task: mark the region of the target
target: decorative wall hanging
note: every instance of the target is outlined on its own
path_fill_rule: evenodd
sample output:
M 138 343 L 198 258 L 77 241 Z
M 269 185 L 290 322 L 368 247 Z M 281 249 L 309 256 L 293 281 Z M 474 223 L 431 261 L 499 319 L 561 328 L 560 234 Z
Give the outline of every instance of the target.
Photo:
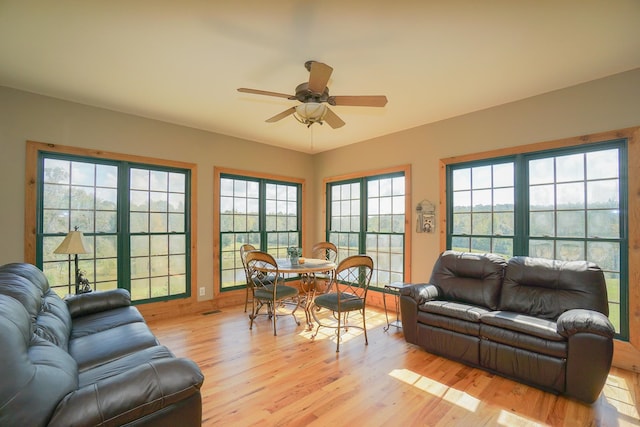
M 425 199 L 418 203 L 416 207 L 416 233 L 435 233 L 436 222 L 435 221 L 435 205 L 430 201 Z

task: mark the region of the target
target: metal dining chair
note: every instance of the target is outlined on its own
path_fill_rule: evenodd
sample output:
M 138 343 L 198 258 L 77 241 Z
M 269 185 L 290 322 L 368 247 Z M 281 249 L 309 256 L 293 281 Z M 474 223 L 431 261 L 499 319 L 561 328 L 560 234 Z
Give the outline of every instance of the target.
M 311 253 L 313 258 L 318 259 L 325 259 L 336 264 L 337 260 L 338 252 L 336 245 L 328 241 L 322 241 L 324 242 L 319 242 L 313 245 Z M 314 273 L 314 284 L 317 292 L 320 290 L 318 285 L 322 283 L 323 287 L 322 292 L 328 292 L 333 281 L 333 271 L 322 273 Z
M 246 260 L 246 256 L 247 252 L 252 251 L 257 249 L 253 245 L 249 244 L 242 244 L 239 251 L 241 259 L 245 274 L 246 282 L 246 291 L 245 300 L 244 311 L 247 312 L 248 303 L 253 301 L 253 286 L 250 285 L 248 272 Z
M 261 308 L 267 304 L 267 315 L 273 322 L 274 337 L 277 333 L 276 322 L 278 316 L 277 309 L 285 306 L 285 302 L 290 302 L 295 305 L 289 314 L 291 314 L 297 325 L 301 325 L 299 321 L 295 316 L 295 312 L 298 308 L 300 304 L 299 292 L 298 288 L 285 285 L 280 275 L 276 261 L 271 255 L 265 252 L 255 250 L 246 252 L 247 273 L 248 283 L 252 288 L 252 312 L 249 317 L 251 318 L 250 327 L 251 331 L 255 319 L 258 315 Z
M 315 296 L 311 312 L 318 325 L 312 338 L 316 337 L 321 327 L 337 329 L 337 341 L 336 352 L 339 352 L 341 328 L 347 330 L 350 326 L 364 330 L 365 345 L 368 345 L 365 310 L 366 306 L 366 299 L 374 265 L 372 258 L 366 255 L 353 255 L 341 261 L 335 271 L 335 291 Z M 359 312 L 362 318 L 362 326 L 348 324 L 349 316 L 351 312 Z M 331 311 L 336 322 L 327 323 L 325 319 L 319 319 L 318 314 L 323 309 Z

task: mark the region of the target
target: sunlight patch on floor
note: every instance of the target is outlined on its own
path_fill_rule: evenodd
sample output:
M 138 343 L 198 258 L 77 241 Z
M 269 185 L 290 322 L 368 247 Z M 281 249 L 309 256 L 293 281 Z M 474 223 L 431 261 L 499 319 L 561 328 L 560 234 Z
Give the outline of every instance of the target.
M 511 427 L 537 427 L 546 426 L 546 424 L 542 424 L 537 422 L 532 421 L 528 419 L 506 410 L 501 410 L 497 420 L 497 424 L 502 426 Z
M 633 396 L 625 379 L 611 374 L 609 374 L 603 390 L 603 393 L 608 403 L 615 407 L 618 412 L 636 420 L 640 420 L 640 416 Z
M 362 326 L 362 322 L 360 314 L 355 312 L 350 315 L 349 325 L 354 325 L 357 327 L 350 327 L 346 330 L 342 328 L 340 334 L 340 338 L 341 342 L 347 342 L 355 338 L 365 339 L 362 336 L 364 331 L 356 326 Z M 373 328 L 386 326 L 386 319 L 384 313 L 371 310 L 366 310 L 366 323 L 368 334 Z M 336 329 L 321 327 L 313 340 L 330 340 L 335 343 L 337 339 Z M 323 323 L 331 325 L 337 325 L 337 321 L 328 310 L 323 310 L 315 314 Z M 318 325 L 314 322 L 311 330 L 306 327 L 304 317 L 300 317 L 300 321 L 305 327 L 298 335 L 307 339 L 311 340 L 313 335 L 316 331 Z
M 466 393 L 414 372 L 406 369 L 395 369 L 389 373 L 390 376 L 403 382 L 444 400 L 457 406 L 472 412 L 476 412 L 481 403 L 480 400 Z

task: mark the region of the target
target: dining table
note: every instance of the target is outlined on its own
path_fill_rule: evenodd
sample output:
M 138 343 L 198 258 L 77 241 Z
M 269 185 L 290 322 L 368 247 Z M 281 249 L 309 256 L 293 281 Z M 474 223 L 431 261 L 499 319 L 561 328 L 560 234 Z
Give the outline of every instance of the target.
M 310 331 L 313 327 L 313 322 L 310 310 L 314 298 L 318 290 L 316 278 L 318 274 L 326 274 L 326 278 L 329 282 L 325 291 L 331 288 L 337 264 L 326 259 L 308 258 L 299 258 L 297 263 L 292 262 L 290 258 L 276 258 L 276 262 L 278 269 L 281 274 L 295 274 L 299 275 L 300 279 L 302 303 L 305 313 L 307 326 Z

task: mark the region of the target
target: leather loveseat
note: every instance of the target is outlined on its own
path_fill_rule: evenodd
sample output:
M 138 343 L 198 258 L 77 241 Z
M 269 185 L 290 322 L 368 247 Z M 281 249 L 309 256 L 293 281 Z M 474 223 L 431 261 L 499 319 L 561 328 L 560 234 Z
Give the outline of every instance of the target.
M 429 283 L 412 285 L 402 289 L 400 298 L 403 332 L 407 342 L 419 345 L 428 351 L 526 383 L 545 390 L 566 395 L 590 403 L 597 399 L 605 383 L 612 361 L 614 328 L 608 318 L 607 294 L 603 272 L 595 264 L 584 261 L 558 261 L 526 257 L 515 257 L 508 260 L 494 254 L 480 254 L 446 251 L 440 255 L 433 269 Z
M 76 295 L 63 300 L 50 287 L 42 271 L 30 264 L 16 263 L 0 266 L 0 425 L 7 426 L 200 426 L 202 415 L 200 388 L 205 378 L 194 361 L 176 357 L 165 347 L 160 345 L 137 309 L 130 305 L 130 294 L 122 289 Z

